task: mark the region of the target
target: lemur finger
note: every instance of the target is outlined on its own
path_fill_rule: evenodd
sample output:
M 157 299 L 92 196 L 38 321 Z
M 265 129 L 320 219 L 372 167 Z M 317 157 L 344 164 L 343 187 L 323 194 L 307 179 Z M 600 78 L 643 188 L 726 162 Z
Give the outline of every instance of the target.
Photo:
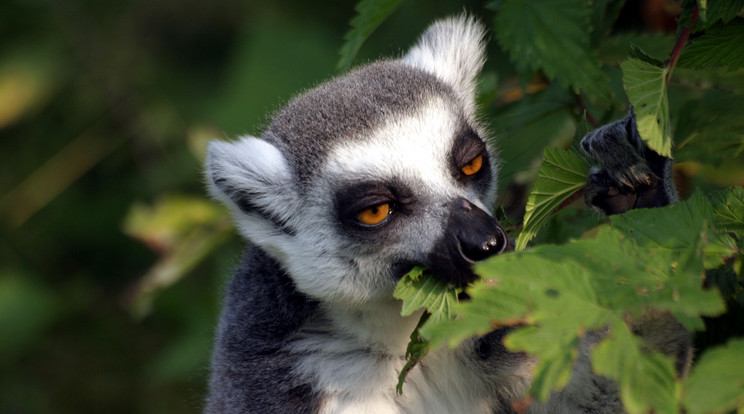
M 585 186 L 584 195 L 586 204 L 609 215 L 619 214 L 631 209 L 635 206 L 637 199 L 635 192 L 624 191 L 618 187 L 618 184 L 609 175 L 606 170 L 595 167 L 589 173 Z

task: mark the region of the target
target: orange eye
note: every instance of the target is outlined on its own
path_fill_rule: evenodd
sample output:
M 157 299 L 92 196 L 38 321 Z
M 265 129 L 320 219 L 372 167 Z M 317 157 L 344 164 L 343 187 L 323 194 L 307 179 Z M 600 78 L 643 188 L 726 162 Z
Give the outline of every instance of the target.
M 364 225 L 371 226 L 377 225 L 381 223 L 389 216 L 391 212 L 391 208 L 389 203 L 384 203 L 379 205 L 366 209 L 359 213 L 356 217 L 359 223 Z
M 479 155 L 473 159 L 467 164 L 462 167 L 461 170 L 465 175 L 470 176 L 477 173 L 482 168 L 483 160 L 483 156 Z

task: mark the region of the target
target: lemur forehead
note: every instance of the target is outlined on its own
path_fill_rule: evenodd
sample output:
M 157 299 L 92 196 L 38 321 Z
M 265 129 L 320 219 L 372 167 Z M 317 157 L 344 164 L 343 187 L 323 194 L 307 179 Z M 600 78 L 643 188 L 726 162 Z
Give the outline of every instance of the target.
M 323 166 L 323 175 L 335 180 L 346 181 L 350 178 L 388 182 L 404 182 L 413 186 L 423 185 L 439 193 L 444 194 L 452 192 L 455 185 L 450 167 L 453 147 L 462 141 L 463 131 L 470 131 L 462 114 L 452 110 L 449 100 L 437 97 L 431 99 L 416 110 L 404 116 L 391 118 L 369 134 L 365 140 L 347 141 L 334 147 Z
M 392 119 L 405 118 L 434 97 L 444 99 L 451 105 L 457 105 L 456 96 L 450 87 L 431 74 L 422 70 L 397 61 L 383 61 L 363 67 L 322 85 L 293 99 L 286 108 L 278 113 L 264 135 L 265 139 L 278 147 L 285 156 L 303 188 L 315 177 L 333 148 L 344 142 L 362 142 L 369 139 L 371 133 Z

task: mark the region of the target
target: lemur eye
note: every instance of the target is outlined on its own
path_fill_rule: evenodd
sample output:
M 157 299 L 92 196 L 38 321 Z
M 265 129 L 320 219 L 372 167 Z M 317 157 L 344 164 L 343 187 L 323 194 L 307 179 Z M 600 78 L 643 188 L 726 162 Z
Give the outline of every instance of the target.
M 391 205 L 388 203 L 383 203 L 376 206 L 368 208 L 359 213 L 356 217 L 357 221 L 361 224 L 368 226 L 375 226 L 380 224 L 384 222 L 392 212 Z
M 474 158 L 468 163 L 461 168 L 461 170 L 465 175 L 470 176 L 476 174 L 481 169 L 483 162 L 483 155 L 479 155 Z

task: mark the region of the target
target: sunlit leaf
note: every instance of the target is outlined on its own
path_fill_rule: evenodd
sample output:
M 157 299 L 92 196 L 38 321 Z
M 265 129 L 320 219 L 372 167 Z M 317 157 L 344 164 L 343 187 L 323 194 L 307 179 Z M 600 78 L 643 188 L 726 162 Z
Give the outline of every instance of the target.
M 690 247 L 692 243 L 696 242 L 701 230 L 706 223 L 714 223 L 713 209 L 709 201 L 700 193 L 695 193 L 687 202 L 680 202 L 661 208 L 642 210 L 631 210 L 621 215 L 615 217 L 612 221 L 613 227 L 619 229 L 632 238 L 641 246 L 648 249 L 680 252 Z M 735 241 L 729 235 L 711 233 L 704 251 L 705 267 L 710 268 L 715 267 L 723 263 L 723 258 L 733 255 L 736 251 Z
M 538 231 L 561 204 L 584 186 L 589 169 L 589 165 L 581 157 L 570 151 L 549 148 L 545 150 L 545 159 L 538 170 L 538 174 L 527 202 L 523 229 L 516 241 L 516 250 L 523 250 L 531 239 L 536 235 Z
M 594 239 L 573 241 L 561 246 L 542 245 L 526 251 L 506 253 L 475 265 L 475 270 L 482 278 L 466 290 L 471 299 L 454 306 L 456 317 L 452 320 L 428 323 L 421 328 L 421 334 L 435 346 L 442 344 L 453 346 L 474 335 L 483 335 L 498 327 L 529 325 L 511 332 L 504 341 L 512 351 L 525 351 L 538 358 L 531 393 L 542 400 L 568 382 L 579 345 L 587 333 L 609 327 L 609 336 L 601 343 L 591 360 L 596 361 L 598 372 L 617 380 L 624 404 L 630 413 L 677 412 L 675 372 L 671 358 L 646 352 L 641 338 L 635 338 L 626 324 L 626 316 L 640 317 L 651 308 L 671 313 L 690 330 L 703 328 L 701 316 L 715 316 L 725 311 L 724 305 L 717 290 L 703 289 L 703 259 L 713 262 L 729 254 L 729 240 L 708 230 L 707 222 L 714 212 L 703 196 L 696 195 L 691 200 L 679 202 L 665 208 L 637 210 L 614 217 L 611 228 L 601 229 Z M 651 222 L 656 226 L 648 230 Z
M 421 267 L 417 266 L 410 272 L 405 275 L 397 284 L 393 296 L 403 301 L 401 316 L 408 316 L 421 309 L 424 308 L 431 314 L 431 320 L 449 319 L 453 316 L 452 309 L 457 302 L 457 293 L 459 290 L 443 282 Z
M 630 58 L 621 63 L 624 86 L 630 102 L 634 107 L 639 134 L 649 147 L 661 155 L 671 157 L 671 150 L 672 142 L 666 84 L 666 77 L 669 70 L 665 67 L 659 67 L 643 60 L 636 58 Z
M 625 325 L 619 320 L 611 326 L 608 337 L 592 351 L 592 366 L 597 373 L 617 380 L 621 397 L 625 410 L 631 414 L 645 414 L 650 412 L 668 414 L 678 414 L 676 394 L 675 372 L 671 358 L 657 353 L 650 353 L 642 351 L 642 342 L 631 334 Z
M 711 349 L 703 354 L 684 383 L 682 398 L 687 413 L 694 414 L 723 414 L 737 408 L 741 411 L 744 406 L 744 358 L 744 339 L 736 339 L 729 341 L 726 345 Z

